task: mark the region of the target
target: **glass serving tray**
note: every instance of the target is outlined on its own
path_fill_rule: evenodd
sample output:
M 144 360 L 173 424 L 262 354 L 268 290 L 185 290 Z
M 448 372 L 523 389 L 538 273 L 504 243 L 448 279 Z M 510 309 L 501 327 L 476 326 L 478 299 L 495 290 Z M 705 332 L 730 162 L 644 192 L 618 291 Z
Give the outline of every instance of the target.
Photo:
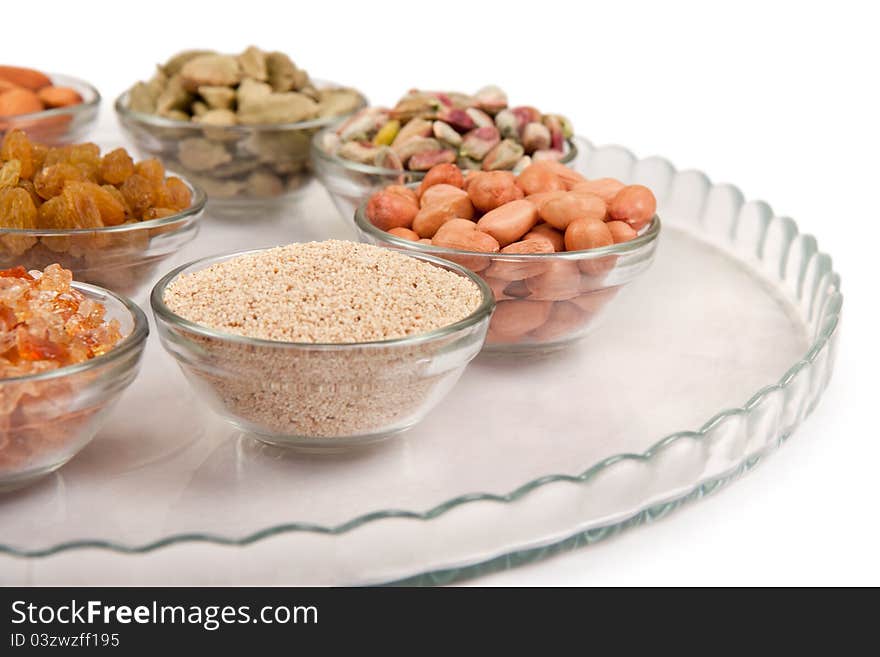
M 63 469 L 31 487 L 0 497 L 0 580 L 5 584 L 304 584 L 440 583 L 536 559 L 567 547 L 588 544 L 708 494 L 747 470 L 786 440 L 817 403 L 831 376 L 842 296 L 830 259 L 787 218 L 775 217 L 768 204 L 749 202 L 731 185 L 713 185 L 702 172 L 678 172 L 663 158 L 638 159 L 621 147 L 597 148 L 580 139 L 578 168 L 590 177 L 613 176 L 650 186 L 657 193 L 664 229 L 653 268 L 623 293 L 601 327 L 574 348 L 533 358 L 480 355 L 451 393 L 417 428 L 383 443 L 353 452 L 306 455 L 268 446 L 226 424 L 197 401 L 177 368 L 152 334 L 141 372 L 95 440 Z M 175 259 L 178 263 L 213 253 L 305 240 L 354 237 L 352 225 L 339 217 L 323 189 L 313 182 L 284 218 L 205 219 L 199 236 Z

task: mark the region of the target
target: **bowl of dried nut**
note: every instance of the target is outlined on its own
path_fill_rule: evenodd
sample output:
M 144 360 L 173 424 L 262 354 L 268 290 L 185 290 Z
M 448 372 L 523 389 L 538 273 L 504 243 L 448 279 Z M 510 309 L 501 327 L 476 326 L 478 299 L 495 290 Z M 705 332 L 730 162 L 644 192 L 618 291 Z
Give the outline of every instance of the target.
M 248 214 L 280 207 L 310 180 L 309 145 L 313 133 L 346 117 L 367 104 L 362 94 L 351 88 L 314 80 L 285 54 L 250 47 L 240 54 L 230 55 L 207 51 L 184 51 L 159 66 L 157 72 L 148 82 L 139 82 L 117 99 L 115 107 L 120 124 L 143 156 L 159 158 L 166 166 L 183 173 L 207 192 L 212 211 L 229 215 Z
M 157 282 L 150 300 L 162 343 L 204 399 L 232 424 L 264 441 L 276 445 L 325 450 L 371 443 L 412 427 L 439 403 L 483 345 L 494 302 L 486 284 L 470 271 L 433 256 L 400 253 L 366 244 L 326 240 L 202 259 L 176 269 Z
M 97 120 L 101 97 L 96 88 L 84 81 L 70 76 L 58 74 L 47 74 L 34 69 L 15 66 L 0 66 L 0 138 L 6 133 L 16 129 L 25 131 L 33 140 L 54 145 L 82 140 Z
M 135 298 L 144 292 L 157 266 L 195 237 L 205 204 L 204 193 L 186 180 L 168 173 L 157 159 L 135 162 L 124 149 L 119 148 L 102 154 L 98 145 L 89 143 L 50 147 L 31 141 L 21 130 L 6 133 L 0 145 L 0 269 L 21 265 L 28 269 L 41 269 L 55 262 L 72 271 L 78 281 L 95 284 Z
M 149 329 L 145 315 L 132 301 L 95 286 L 75 283 L 71 272 L 55 264 L 42 271 L 28 271 L 22 267 L 0 270 L 0 441 L 0 491 L 20 487 L 62 466 L 91 441 L 115 402 L 136 376 Z
M 395 249 L 433 255 L 451 260 L 479 274 L 492 290 L 497 304 L 487 338 L 488 350 L 527 352 L 556 350 L 581 339 L 597 326 L 619 291 L 647 271 L 653 260 L 660 228 L 654 195 L 648 188 L 609 178 L 591 180 L 555 161 L 538 161 L 516 174 L 507 171 L 471 172 L 466 175 L 453 163 L 434 166 L 418 186 L 392 185 L 371 195 L 356 211 L 355 221 L 363 241 Z

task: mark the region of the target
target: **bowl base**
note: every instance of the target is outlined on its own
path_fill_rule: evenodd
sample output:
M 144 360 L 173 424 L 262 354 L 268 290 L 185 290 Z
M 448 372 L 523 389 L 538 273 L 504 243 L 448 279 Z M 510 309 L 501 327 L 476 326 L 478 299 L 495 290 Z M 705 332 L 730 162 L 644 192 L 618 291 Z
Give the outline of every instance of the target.
M 7 477 L 0 477 L 0 494 L 12 492 L 33 484 L 62 467 L 74 456 L 72 455 L 51 465 L 33 469 Z

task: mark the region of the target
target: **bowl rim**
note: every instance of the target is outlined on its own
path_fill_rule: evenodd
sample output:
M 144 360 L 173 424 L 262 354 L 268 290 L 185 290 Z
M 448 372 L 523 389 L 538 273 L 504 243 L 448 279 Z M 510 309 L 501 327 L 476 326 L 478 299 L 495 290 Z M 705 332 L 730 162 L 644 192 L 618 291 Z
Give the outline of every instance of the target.
M 499 252 L 485 252 L 469 251 L 429 245 L 399 237 L 378 228 L 366 218 L 365 208 L 369 200 L 369 197 L 356 208 L 354 219 L 357 228 L 362 235 L 379 239 L 409 251 L 446 256 L 474 256 L 497 259 L 502 258 L 509 261 L 554 260 L 580 260 L 599 258 L 611 255 L 622 255 L 636 251 L 656 241 L 660 233 L 662 223 L 659 215 L 655 214 L 649 223 L 638 236 L 631 240 L 603 247 L 573 251 L 564 251 L 549 253 L 521 254 L 507 254 Z
M 148 230 L 154 228 L 176 223 L 190 217 L 197 219 L 204 209 L 207 201 L 207 195 L 201 187 L 192 182 L 184 176 L 172 171 L 166 171 L 166 177 L 176 177 L 182 180 L 189 188 L 192 194 L 192 199 L 190 207 L 172 215 L 156 219 L 96 228 L 62 229 L 16 228 L 0 227 L 0 235 L 26 235 L 36 237 L 49 237 L 94 234 L 123 233 L 132 232 L 144 229 Z
M 51 117 L 71 114 L 84 113 L 93 109 L 98 109 L 103 98 L 97 88 L 85 80 L 61 73 L 45 73 L 55 84 L 56 80 L 67 83 L 62 86 L 79 86 L 92 96 L 89 100 L 84 98 L 83 102 L 75 105 L 41 110 L 41 111 L 15 115 L 0 115 L 3 120 L 12 121 L 10 128 L 16 129 L 15 121 L 31 121 Z
M 323 343 L 278 341 L 229 333 L 194 322 L 175 313 L 164 303 L 164 293 L 170 283 L 186 270 L 198 266 L 197 271 L 217 263 L 239 257 L 251 255 L 280 247 L 267 247 L 230 252 L 200 258 L 179 266 L 164 275 L 154 286 L 150 295 L 150 305 L 157 319 L 203 336 L 232 343 L 258 347 L 324 350 L 339 350 L 367 348 L 380 348 L 416 345 L 448 336 L 476 325 L 493 313 L 496 305 L 493 294 L 487 283 L 475 273 L 458 264 L 429 254 L 415 253 L 403 253 L 403 255 L 425 261 L 452 271 L 474 282 L 480 290 L 482 298 L 480 305 L 467 316 L 451 324 L 426 332 L 404 337 L 361 342 Z
M 391 177 L 406 176 L 411 180 L 419 181 L 426 175 L 427 171 L 414 171 L 406 169 L 393 169 L 364 164 L 349 160 L 328 152 L 321 143 L 323 136 L 332 133 L 331 129 L 335 126 L 327 126 L 312 136 L 310 150 L 314 159 L 321 159 L 345 168 L 362 173 Z M 567 165 L 575 161 L 578 156 L 578 150 L 574 136 L 565 139 L 568 149 L 558 161 Z
M 208 128 L 212 128 L 245 134 L 260 132 L 304 130 L 314 128 L 325 128 L 349 117 L 368 106 L 368 100 L 365 94 L 358 89 L 340 84 L 319 79 L 312 78 L 311 82 L 319 89 L 348 89 L 355 92 L 359 98 L 359 105 L 351 111 L 340 115 L 310 119 L 303 121 L 288 123 L 217 126 L 207 126 L 203 124 L 180 120 L 132 110 L 126 105 L 130 92 L 131 86 L 118 95 L 113 105 L 118 118 L 131 118 L 139 123 L 158 128 L 191 129 L 201 132 Z
M 71 286 L 91 298 L 98 296 L 110 297 L 127 310 L 132 318 L 133 324 L 132 330 L 118 343 L 110 350 L 100 355 L 85 361 L 45 372 L 5 378 L 0 378 L 0 388 L 10 383 L 27 383 L 37 381 L 42 381 L 64 377 L 107 365 L 122 358 L 131 352 L 142 347 L 150 332 L 147 317 L 141 308 L 129 298 L 102 287 L 74 281 Z

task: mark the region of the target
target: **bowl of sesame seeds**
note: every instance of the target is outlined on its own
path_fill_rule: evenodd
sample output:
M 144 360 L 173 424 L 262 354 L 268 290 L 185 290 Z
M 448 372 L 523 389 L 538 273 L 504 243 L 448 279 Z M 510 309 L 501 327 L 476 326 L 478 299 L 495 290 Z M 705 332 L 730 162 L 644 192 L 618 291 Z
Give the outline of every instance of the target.
M 170 272 L 152 289 L 151 302 L 161 342 L 202 397 L 228 421 L 266 443 L 303 448 L 339 448 L 374 442 L 412 427 L 440 402 L 483 346 L 494 303 L 491 291 L 479 277 L 456 264 L 425 254 L 408 254 L 360 243 L 333 240 L 297 244 L 199 259 Z

